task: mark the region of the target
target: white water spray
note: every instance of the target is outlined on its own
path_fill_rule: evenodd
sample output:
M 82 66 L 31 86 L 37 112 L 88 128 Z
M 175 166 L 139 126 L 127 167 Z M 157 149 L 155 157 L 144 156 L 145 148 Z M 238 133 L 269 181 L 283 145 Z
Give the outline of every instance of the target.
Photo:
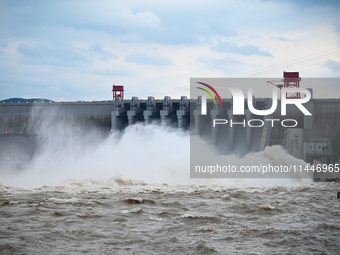
M 231 184 L 240 183 L 247 184 L 290 183 L 309 179 L 294 178 L 290 179 L 245 179 L 241 180 L 229 179 L 190 179 L 189 165 L 190 161 L 190 134 L 186 132 L 164 126 L 137 124 L 127 127 L 123 134 L 113 133 L 106 137 L 101 136 L 96 130 L 92 129 L 85 130 L 76 125 L 61 121 L 57 121 L 54 114 L 44 115 L 44 121 L 33 125 L 38 132 L 39 149 L 27 168 L 22 172 L 0 171 L 0 180 L 5 185 L 24 187 L 37 187 L 45 185 L 49 186 L 70 184 L 85 185 L 110 185 L 147 183 L 148 184 L 189 184 L 193 183 L 204 184 Z M 197 138 L 197 146 L 201 146 L 209 157 L 215 157 L 217 162 L 227 162 L 236 166 L 262 163 L 275 165 L 282 164 L 307 164 L 289 155 L 279 146 L 267 147 L 265 151 L 249 154 L 242 158 L 235 155 L 217 156 L 209 147 L 208 143 L 200 138 Z

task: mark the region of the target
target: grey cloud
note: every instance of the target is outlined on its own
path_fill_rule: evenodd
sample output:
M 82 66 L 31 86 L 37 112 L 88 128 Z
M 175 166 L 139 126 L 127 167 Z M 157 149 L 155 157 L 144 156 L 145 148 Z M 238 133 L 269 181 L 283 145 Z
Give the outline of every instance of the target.
M 325 6 L 340 7 L 340 1 L 338 0 L 297 0 L 262 0 L 262 2 L 283 2 L 292 3 L 298 6 L 304 7 L 319 6 Z
M 17 52 L 22 54 L 28 57 L 36 59 L 42 59 L 42 55 L 39 49 L 35 47 L 31 47 L 26 45 L 27 44 L 20 44 L 17 48 Z
M 25 58 L 21 60 L 22 63 L 29 64 L 35 64 L 58 65 L 63 65 L 68 66 L 73 65 L 80 62 L 89 62 L 88 58 L 85 54 L 81 52 L 81 50 L 71 45 L 67 44 L 37 44 L 34 46 L 28 46 L 25 44 L 20 44 L 17 49 L 18 53 L 21 53 Z
M 338 73 L 340 73 L 340 62 L 338 62 L 333 60 L 329 60 L 327 61 L 326 62 L 326 66 L 332 71 Z
M 334 28 L 335 32 L 340 33 L 340 22 L 336 22 L 334 25 Z
M 234 43 L 224 42 L 220 42 L 218 46 L 213 47 L 214 50 L 216 51 L 229 52 L 237 54 L 246 55 L 255 55 L 268 56 L 272 56 L 272 54 L 270 52 L 261 50 L 259 47 L 248 44 L 240 46 L 239 46 Z
M 85 54 L 84 54 L 77 48 L 71 45 L 67 44 L 41 44 L 40 47 L 45 55 L 48 57 L 59 60 L 63 62 L 71 62 L 75 61 L 75 62 L 79 61 L 80 62 L 87 62 L 89 61 Z
M 117 55 L 111 53 L 103 49 L 103 47 L 101 43 L 93 43 L 89 48 L 89 52 L 90 52 L 98 56 L 101 60 L 106 61 L 113 58 L 117 58 Z
M 283 41 L 291 41 L 289 39 L 282 37 L 278 37 L 278 40 Z
M 217 58 L 211 57 L 207 58 L 203 57 L 199 57 L 198 60 L 200 62 L 204 64 L 208 69 L 213 70 L 221 70 L 226 74 L 233 74 L 237 73 L 242 63 L 236 59 L 231 57 Z
M 173 62 L 168 58 L 167 57 L 157 53 L 149 54 L 144 53 L 140 52 L 134 52 L 126 56 L 125 60 L 128 62 L 133 62 L 138 64 L 151 65 L 160 66 L 173 65 Z
M 103 76 L 129 76 L 134 74 L 134 73 L 128 70 L 121 68 L 113 68 L 109 70 L 105 70 L 91 71 L 92 74 Z
M 102 31 L 112 36 L 130 35 L 141 38 L 144 42 L 158 42 L 166 44 L 195 44 L 200 43 L 199 37 L 207 37 L 219 34 L 225 37 L 237 35 L 237 32 L 234 26 L 230 25 L 226 16 L 226 11 L 221 9 L 215 9 L 200 10 L 194 9 L 190 10 L 186 8 L 174 11 L 161 8 L 157 8 L 157 5 L 151 5 L 141 8 L 136 8 L 122 7 L 113 1 L 105 1 L 101 2 L 91 1 L 38 1 L 19 1 L 9 2 L 0 7 L 0 16 L 7 20 L 6 25 L 0 24 L 0 36 L 13 35 L 23 38 L 27 37 L 33 37 L 43 39 L 49 38 L 51 39 L 65 37 L 63 33 L 67 29 L 67 37 L 80 39 L 76 36 L 85 31 L 96 33 Z M 205 18 L 209 16 L 221 17 L 217 19 Z

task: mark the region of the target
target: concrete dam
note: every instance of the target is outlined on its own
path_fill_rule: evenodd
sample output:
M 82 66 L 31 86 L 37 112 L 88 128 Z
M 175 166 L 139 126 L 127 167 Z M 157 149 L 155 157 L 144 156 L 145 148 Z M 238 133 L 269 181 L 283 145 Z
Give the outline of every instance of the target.
M 233 154 L 244 155 L 249 152 L 255 152 L 263 150 L 267 145 L 285 144 L 285 131 L 294 124 L 294 129 L 310 130 L 302 138 L 306 141 L 314 136 L 325 138 L 330 138 L 336 134 L 340 128 L 340 99 L 313 99 L 303 105 L 312 113 L 312 116 L 306 116 L 294 105 L 287 105 L 287 116 L 281 116 L 280 101 L 275 112 L 269 116 L 255 116 L 248 110 L 246 99 L 244 115 L 232 116 L 233 103 L 232 99 L 223 98 L 223 108 L 216 107 L 211 100 L 207 100 L 207 115 L 201 115 L 201 97 L 190 99 L 184 96 L 179 99 L 172 99 L 166 96 L 163 100 L 150 97 L 146 100 L 142 100 L 135 97 L 123 100 L 119 98 L 110 101 L 76 102 L 15 102 L 4 102 L 0 104 L 0 160 L 13 159 L 12 151 L 16 151 L 16 160 L 24 160 L 31 157 L 38 148 L 37 138 L 42 126 L 48 120 L 51 130 L 56 124 L 61 125 L 67 124 L 85 132 L 92 130 L 97 130 L 104 136 L 113 131 L 122 131 L 129 125 L 137 123 L 156 123 L 190 131 L 214 143 L 221 154 Z M 253 106 L 259 110 L 271 108 L 272 98 L 253 98 Z M 212 119 L 221 119 L 236 123 L 235 125 L 219 125 L 213 129 Z M 295 119 L 296 123 L 285 122 L 283 126 L 281 122 L 285 119 Z M 250 119 L 253 125 L 246 125 Z M 276 119 L 275 123 L 267 120 Z M 262 120 L 263 126 L 258 125 Z

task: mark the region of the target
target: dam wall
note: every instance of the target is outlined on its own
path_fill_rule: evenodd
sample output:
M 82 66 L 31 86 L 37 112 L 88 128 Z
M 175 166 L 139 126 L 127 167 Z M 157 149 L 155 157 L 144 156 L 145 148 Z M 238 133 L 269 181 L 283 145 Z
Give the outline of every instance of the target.
M 314 116 L 313 124 L 313 128 L 323 130 L 326 137 L 331 137 L 337 134 L 337 133 L 340 129 L 340 99 L 317 99 L 319 100 L 314 100 L 314 111 L 313 118 Z
M 35 130 L 37 122 L 40 122 L 47 118 L 51 119 L 52 118 L 56 121 L 63 121 L 76 123 L 83 127 L 94 126 L 110 131 L 111 126 L 111 112 L 113 109 L 113 105 L 112 101 L 101 101 L 99 102 L 69 102 L 27 103 L 23 102 L 17 103 L 4 103 L 0 104 L 0 133 L 12 135 L 17 134 L 36 134 L 37 130 Z
M 39 134 L 41 125 L 47 121 L 52 127 L 57 124 L 66 123 L 73 126 L 77 126 L 84 130 L 97 129 L 106 134 L 116 130 L 121 131 L 129 125 L 137 123 L 156 123 L 190 131 L 214 143 L 222 154 L 236 153 L 241 155 L 250 152 L 261 151 L 268 145 L 282 144 L 284 135 L 287 127 L 281 125 L 281 121 L 288 119 L 294 119 L 297 123 L 296 128 L 316 130 L 315 134 L 322 133 L 324 137 L 332 138 L 340 129 L 340 99 L 313 99 L 303 105 L 312 113 L 312 116 L 306 116 L 294 105 L 287 105 L 287 115 L 281 116 L 281 105 L 279 99 L 275 112 L 268 116 L 256 116 L 249 111 L 246 99 L 244 115 L 233 115 L 233 99 L 223 99 L 223 108 L 214 105 L 212 100 L 207 100 L 207 114 L 202 114 L 201 98 L 191 99 L 183 96 L 179 99 L 172 99 L 168 97 L 157 99 L 150 97 L 141 100 L 135 97 L 123 100 L 87 102 L 35 102 L 0 103 L 0 151 L 7 151 L 15 145 L 26 152 L 36 147 L 35 138 Z M 253 98 L 253 104 L 256 109 L 263 110 L 271 108 L 272 104 L 272 98 Z M 264 121 L 264 125 L 259 127 L 250 127 L 247 123 L 253 119 Z M 228 121 L 228 124 L 218 125 L 214 128 L 212 127 L 213 119 L 220 119 Z M 240 123 L 232 126 L 229 125 L 231 121 Z M 274 123 L 266 120 L 275 119 Z M 291 125 L 289 121 L 284 124 Z M 258 125 L 255 121 L 252 125 Z

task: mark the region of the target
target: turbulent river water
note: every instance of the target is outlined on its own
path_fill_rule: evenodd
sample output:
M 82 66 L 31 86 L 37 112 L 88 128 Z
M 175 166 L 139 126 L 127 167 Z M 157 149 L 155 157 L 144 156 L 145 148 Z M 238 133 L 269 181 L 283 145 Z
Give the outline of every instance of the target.
M 313 183 L 310 178 L 296 176 L 274 179 L 189 179 L 189 138 L 187 134 L 153 126 L 145 127 L 134 125 L 121 137 L 111 136 L 99 143 L 87 142 L 93 140 L 67 132 L 57 137 L 43 132 L 44 146 L 24 170 L 16 171 L 7 167 L 0 168 L 0 254 L 340 254 L 340 199 L 336 199 L 336 194 L 340 189 L 339 183 Z M 297 161 L 275 145 L 261 152 L 241 158 L 234 156 L 226 156 L 229 161 L 240 164 L 255 160 L 273 164 L 287 164 Z
M 112 181 L 117 185 L 107 186 L 87 185 L 75 182 L 70 186 L 43 187 L 32 189 L 1 187 L 0 228 L 0 254 L 7 254 L 181 254 L 340 254 L 340 201 L 335 199 L 335 191 L 340 189 L 339 184 L 329 183 L 306 184 L 264 187 L 238 185 L 231 187 L 220 185 L 137 185 L 121 180 Z

